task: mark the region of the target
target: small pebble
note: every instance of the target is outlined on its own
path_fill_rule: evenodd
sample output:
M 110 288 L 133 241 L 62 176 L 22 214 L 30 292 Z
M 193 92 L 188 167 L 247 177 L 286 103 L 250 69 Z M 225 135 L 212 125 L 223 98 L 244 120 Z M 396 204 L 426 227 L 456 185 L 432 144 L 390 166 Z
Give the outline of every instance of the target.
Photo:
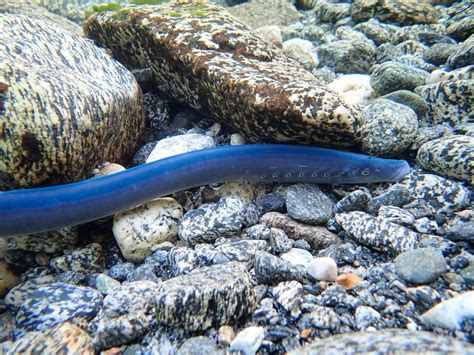
M 337 285 L 344 287 L 344 289 L 348 290 L 353 288 L 360 284 L 363 280 L 361 277 L 356 274 L 350 273 L 348 274 L 342 274 L 337 277 L 335 281 Z
M 245 355 L 255 355 L 261 344 L 265 336 L 265 331 L 263 327 L 253 326 L 244 329 L 238 333 L 232 342 L 230 346 L 230 351 L 241 351 Z
M 447 264 L 442 254 L 439 250 L 432 248 L 418 248 L 418 249 L 407 251 L 398 255 L 395 261 L 397 268 L 397 274 L 406 282 L 422 284 L 431 282 L 435 280 L 440 276 L 447 271 Z
M 310 263 L 307 265 L 307 269 L 308 275 L 310 275 L 313 279 L 321 281 L 335 281 L 337 276 L 337 267 L 336 263 L 332 258 L 326 257 L 318 257 L 312 259 Z

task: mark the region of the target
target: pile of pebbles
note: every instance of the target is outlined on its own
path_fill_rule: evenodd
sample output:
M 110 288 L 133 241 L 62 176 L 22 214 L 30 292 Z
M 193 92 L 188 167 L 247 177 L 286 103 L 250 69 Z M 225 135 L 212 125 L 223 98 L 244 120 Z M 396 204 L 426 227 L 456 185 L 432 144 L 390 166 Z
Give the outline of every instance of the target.
M 474 128 L 472 119 L 474 28 L 474 6 L 467 1 L 432 1 L 402 6 L 400 1 L 385 1 L 387 8 L 364 8 L 366 2 L 295 1 L 296 8 L 287 1 L 255 1 L 228 8 L 232 13 L 319 77 L 362 112 L 362 140 L 358 149 L 365 154 L 406 159 L 413 170 L 400 182 L 391 184 L 341 185 L 226 183 L 198 187 L 156 200 L 101 221 L 57 231 L 0 240 L 0 352 L 11 353 L 40 349 L 50 352 L 66 348 L 74 352 L 197 353 L 309 353 L 313 351 L 425 351 L 474 352 L 474 214 L 472 196 L 474 164 Z M 152 91 L 143 91 L 148 120 L 145 144 L 134 154 L 133 166 L 196 149 L 245 143 L 247 139 L 236 131 L 183 106 L 165 100 Z M 124 169 L 116 164 L 107 164 L 95 170 L 96 175 L 112 173 Z M 272 10 L 280 14 L 272 23 Z

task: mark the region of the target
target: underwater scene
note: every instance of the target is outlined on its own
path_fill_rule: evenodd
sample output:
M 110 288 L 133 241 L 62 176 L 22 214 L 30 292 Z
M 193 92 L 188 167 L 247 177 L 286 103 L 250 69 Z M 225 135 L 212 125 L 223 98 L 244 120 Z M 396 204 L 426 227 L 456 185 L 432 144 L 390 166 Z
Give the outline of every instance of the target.
M 0 354 L 276 354 L 437 353 L 474 354 L 474 3 L 468 0 L 124 0 L 0 0 Z

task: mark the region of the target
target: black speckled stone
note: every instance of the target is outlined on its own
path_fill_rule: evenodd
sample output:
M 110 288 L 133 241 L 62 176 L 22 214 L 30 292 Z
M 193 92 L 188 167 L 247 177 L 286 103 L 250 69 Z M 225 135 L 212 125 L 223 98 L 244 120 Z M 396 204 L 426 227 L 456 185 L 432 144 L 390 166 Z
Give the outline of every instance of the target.
M 231 262 L 198 269 L 186 275 L 179 276 L 168 280 L 162 283 L 156 297 L 156 318 L 158 323 L 187 331 L 205 330 L 211 327 L 238 321 L 251 315 L 256 304 L 256 298 L 250 277 L 243 265 L 237 262 Z

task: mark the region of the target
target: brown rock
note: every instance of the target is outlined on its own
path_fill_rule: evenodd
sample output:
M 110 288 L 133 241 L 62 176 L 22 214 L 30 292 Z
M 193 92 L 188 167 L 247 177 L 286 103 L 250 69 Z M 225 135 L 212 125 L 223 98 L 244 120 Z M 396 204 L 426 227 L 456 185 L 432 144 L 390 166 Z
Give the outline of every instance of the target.
M 88 18 L 84 27 L 85 33 L 101 46 L 109 48 L 117 59 L 130 68 L 148 66 L 154 72 L 158 91 L 172 100 L 183 102 L 204 114 L 234 127 L 251 141 L 313 143 L 337 146 L 348 146 L 356 144 L 360 139 L 360 114 L 297 62 L 284 56 L 278 49 L 267 43 L 251 29 L 233 17 L 221 7 L 208 3 L 172 2 L 157 6 L 125 7 L 116 12 L 99 12 Z
M 348 274 L 343 274 L 339 275 L 336 279 L 336 284 L 341 286 L 345 288 L 346 290 L 351 289 L 355 287 L 360 284 L 363 280 L 362 278 L 355 274 L 350 273 Z
M 260 222 L 272 228 L 278 228 L 283 230 L 289 238 L 296 240 L 302 239 L 308 242 L 313 249 L 317 250 L 326 248 L 331 245 L 340 243 L 340 238 L 323 227 L 307 225 L 303 223 L 297 222 L 285 215 L 277 212 L 270 212 L 265 214 L 260 218 Z
M 3 298 L 9 289 L 10 289 L 17 285 L 18 281 L 18 277 L 11 271 L 7 263 L 3 261 L 0 261 L 0 297 Z

